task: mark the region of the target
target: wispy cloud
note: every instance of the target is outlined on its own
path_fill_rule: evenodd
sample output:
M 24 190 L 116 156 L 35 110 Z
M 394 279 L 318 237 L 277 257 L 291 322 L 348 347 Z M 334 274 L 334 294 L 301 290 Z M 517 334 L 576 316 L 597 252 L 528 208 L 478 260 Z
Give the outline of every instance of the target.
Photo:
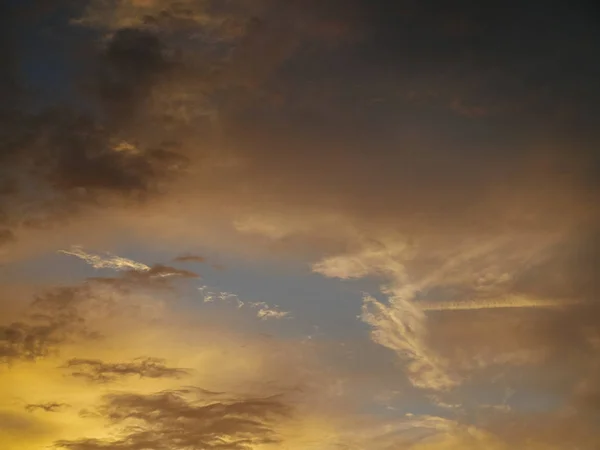
M 142 271 L 131 269 L 123 271 L 119 276 L 113 277 L 94 277 L 88 278 L 88 283 L 93 283 L 107 286 L 124 291 L 128 291 L 137 288 L 153 288 L 172 289 L 173 283 L 179 280 L 187 280 L 200 278 L 200 276 L 194 272 L 173 267 L 161 264 L 155 264 Z
M 83 260 L 96 269 L 111 269 L 120 271 L 127 270 L 141 271 L 142 272 L 150 270 L 150 266 L 120 256 L 112 255 L 108 253 L 104 255 L 89 253 L 83 250 L 83 248 L 78 246 L 74 246 L 67 250 L 60 250 L 59 253 L 74 256 Z
M 336 277 L 344 279 L 365 277 L 371 275 L 386 277 L 391 280 L 390 286 L 383 286 L 382 290 L 388 297 L 388 304 L 381 303 L 370 295 L 365 294 L 361 319 L 374 329 L 371 334 L 373 341 L 396 352 L 400 358 L 406 362 L 407 376 L 413 385 L 420 388 L 436 390 L 447 390 L 459 384 L 459 379 L 448 374 L 448 368 L 443 360 L 428 344 L 426 339 L 427 333 L 426 316 L 422 309 L 414 301 L 414 296 L 418 289 L 417 285 L 409 283 L 405 261 L 413 250 L 404 243 L 400 242 L 392 246 L 387 246 L 382 243 L 370 243 L 355 253 L 327 258 L 313 266 L 314 271 L 330 277 Z
M 280 310 L 276 307 L 270 307 L 264 303 L 258 307 L 257 317 L 263 320 L 272 319 L 281 319 L 289 316 L 290 312 Z
M 63 368 L 70 371 L 71 376 L 78 378 L 82 378 L 90 382 L 99 383 L 111 383 L 130 376 L 137 376 L 141 378 L 180 378 L 190 373 L 187 369 L 174 368 L 166 366 L 164 360 L 156 358 L 143 358 L 130 362 L 112 363 L 94 359 L 86 359 L 77 358 L 67 361 Z
M 373 341 L 396 352 L 400 358 L 407 361 L 407 376 L 413 385 L 420 388 L 436 390 L 446 390 L 458 385 L 460 380 L 455 376 L 450 375 L 447 363 L 432 349 L 428 345 L 426 339 L 427 332 L 425 316 L 422 310 L 411 302 L 398 297 L 390 297 L 388 306 L 369 296 L 365 296 L 361 319 L 374 329 L 371 334 Z
M 409 243 L 402 239 L 383 239 L 379 241 L 358 241 L 353 251 L 328 257 L 313 265 L 313 270 L 326 276 L 346 279 L 366 277 L 378 277 L 387 282 L 381 286 L 381 291 L 387 298 L 387 302 L 380 301 L 370 295 L 365 295 L 361 319 L 372 327 L 372 341 L 395 351 L 406 364 L 405 368 L 408 378 L 415 387 L 440 391 L 451 389 L 459 385 L 464 379 L 464 374 L 459 374 L 456 367 L 434 346 L 431 338 L 430 319 L 426 312 L 453 310 L 469 310 L 542 308 L 549 309 L 573 306 L 568 302 L 534 297 L 513 292 L 514 281 L 520 272 L 536 262 L 535 257 L 554 240 L 551 235 L 525 245 L 516 237 L 505 235 L 483 240 L 466 240 L 449 246 L 445 243 L 443 252 L 422 242 Z M 449 286 L 461 288 L 472 300 L 432 300 L 428 297 L 437 290 L 442 291 Z
M 53 413 L 60 412 L 66 408 L 70 408 L 70 405 L 64 403 L 52 402 L 46 402 L 48 403 L 30 404 L 26 404 L 25 409 L 29 412 L 35 412 L 36 410 L 40 410 L 46 412 Z
M 198 289 L 202 294 L 204 303 L 212 303 L 216 301 L 226 302 L 234 302 L 239 309 L 246 307 L 256 310 L 256 317 L 262 320 L 276 319 L 291 318 L 291 313 L 288 311 L 283 311 L 276 305 L 272 306 L 265 302 L 245 302 L 241 300 L 237 294 L 222 291 L 218 291 L 209 290 L 208 286 L 203 286 Z
M 188 263 L 186 262 L 195 263 L 202 263 L 206 262 L 206 258 L 202 256 L 186 254 L 187 255 L 182 255 L 177 257 L 172 261 L 177 262 L 181 262 Z

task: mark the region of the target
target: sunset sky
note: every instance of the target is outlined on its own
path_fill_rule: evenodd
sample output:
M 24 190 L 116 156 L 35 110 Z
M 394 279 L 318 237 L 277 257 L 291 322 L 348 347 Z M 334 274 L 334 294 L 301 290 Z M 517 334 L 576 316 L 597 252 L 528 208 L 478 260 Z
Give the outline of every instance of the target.
M 600 11 L 591 1 L 293 0 L 4 0 L 0 6 L 0 450 L 599 450 L 600 440 Z

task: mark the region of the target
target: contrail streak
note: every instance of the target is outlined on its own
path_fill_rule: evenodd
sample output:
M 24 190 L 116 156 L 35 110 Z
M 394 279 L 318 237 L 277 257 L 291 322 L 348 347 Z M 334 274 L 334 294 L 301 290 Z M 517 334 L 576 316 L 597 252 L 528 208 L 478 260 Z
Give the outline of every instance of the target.
M 466 310 L 500 309 L 517 308 L 540 308 L 549 309 L 566 307 L 581 304 L 581 302 L 574 301 L 538 299 L 522 296 L 511 296 L 492 300 L 488 299 L 445 302 L 434 302 L 428 301 L 415 303 L 424 311 Z

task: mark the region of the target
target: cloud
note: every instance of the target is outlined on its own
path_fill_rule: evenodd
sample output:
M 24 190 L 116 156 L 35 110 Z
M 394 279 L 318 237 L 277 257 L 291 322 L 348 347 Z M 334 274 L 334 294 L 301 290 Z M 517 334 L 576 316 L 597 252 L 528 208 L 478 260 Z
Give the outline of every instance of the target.
M 0 357 L 3 362 L 8 362 L 18 359 L 35 359 L 47 355 L 54 344 L 60 342 L 59 338 L 53 336 L 55 332 L 54 328 L 50 326 L 32 326 L 20 323 L 14 323 L 7 325 L 3 325 L 0 329 Z
M 240 299 L 238 295 L 227 292 L 217 292 L 210 290 L 208 286 L 203 286 L 198 288 L 202 294 L 204 304 L 205 303 L 213 303 L 217 300 L 228 303 L 233 302 L 236 304 L 238 309 L 244 308 L 246 306 L 256 310 L 256 317 L 263 320 L 291 318 L 291 313 L 288 311 L 282 311 L 277 304 L 272 306 L 265 302 L 245 302 Z
M 145 316 L 148 310 L 160 303 L 159 299 L 148 300 L 140 291 L 172 289 L 172 282 L 179 279 L 198 278 L 195 273 L 162 265 L 145 266 L 119 257 L 112 257 L 107 260 L 82 252 L 76 254 L 97 266 L 121 269 L 126 268 L 119 277 L 94 277 L 86 279 L 80 283 L 67 286 L 47 287 L 38 290 L 17 321 L 0 325 L 0 361 L 10 363 L 22 360 L 34 361 L 56 353 L 60 347 L 70 344 L 78 340 L 91 341 L 100 339 L 102 335 L 98 328 L 106 320 L 116 316 L 140 315 Z
M 426 286 L 427 280 L 416 283 L 409 283 L 405 260 L 410 259 L 413 249 L 401 242 L 390 246 L 377 242 L 363 243 L 361 249 L 353 253 L 330 257 L 314 265 L 313 270 L 327 276 L 346 279 L 376 275 L 390 279 L 390 286 L 382 286 L 382 291 L 389 296 L 388 304 L 383 304 L 371 296 L 365 294 L 361 319 L 373 328 L 371 334 L 373 341 L 396 352 L 399 357 L 407 362 L 407 375 L 412 384 L 416 387 L 435 390 L 447 390 L 459 384 L 459 378 L 449 374 L 447 363 L 428 344 L 426 339 L 427 333 L 426 317 L 419 304 L 414 302 L 414 297 L 419 288 Z
M 147 270 L 141 271 L 133 269 L 125 270 L 119 277 L 89 277 L 88 283 L 102 285 L 126 292 L 136 288 L 165 289 L 172 289 L 172 285 L 176 280 L 193 279 L 197 279 L 201 277 L 194 272 L 175 268 L 170 266 L 159 264 L 149 266 Z
M 303 405 L 302 419 L 312 423 L 313 412 L 328 408 L 335 409 L 340 397 L 329 391 L 343 369 L 325 355 L 316 343 L 309 346 L 297 340 L 266 339 L 257 333 L 254 326 L 248 329 L 231 321 L 231 316 L 220 317 L 204 310 L 179 312 L 177 307 L 162 311 L 158 320 L 147 321 L 141 314 L 125 314 L 120 306 L 114 318 L 102 316 L 97 324 L 104 335 L 102 339 L 94 341 L 76 340 L 68 345 L 61 345 L 58 352 L 30 364 L 14 364 L 10 370 L 0 370 L 0 399 L 8 409 L 21 410 L 25 404 L 42 404 L 38 400 L 51 398 L 57 403 L 67 403 L 72 406 L 55 414 L 35 414 L 53 429 L 37 441 L 31 436 L 15 431 L 15 443 L 25 449 L 36 446 L 48 446 L 57 441 L 67 441 L 71 445 L 116 445 L 117 438 L 127 439 L 136 423 L 135 411 L 119 404 L 113 409 L 124 415 L 132 414 L 132 418 L 107 429 L 105 422 L 111 419 L 96 408 L 103 396 L 115 386 L 99 380 L 110 378 L 117 383 L 120 392 L 148 398 L 169 392 L 183 397 L 190 406 L 207 406 L 207 415 L 188 421 L 188 412 L 172 412 L 172 427 L 184 420 L 184 436 L 189 434 L 190 441 L 219 420 L 209 415 L 211 408 L 219 409 L 219 405 L 239 404 L 252 399 L 279 402 L 279 397 L 271 397 L 273 392 L 285 392 L 286 396 L 280 399 L 287 411 L 296 401 Z M 293 426 L 288 415 L 264 421 L 274 434 L 269 437 L 294 444 Z M 228 408 L 223 414 L 223 422 L 238 441 L 245 438 L 238 433 L 245 433 L 248 421 L 255 420 L 242 409 L 239 428 L 231 416 L 236 412 Z M 189 372 L 179 377 L 169 371 L 178 367 L 190 368 Z M 165 416 L 155 417 L 158 411 L 147 406 L 147 417 L 162 421 Z M 164 438 L 169 443 L 181 434 L 172 428 Z M 150 354 L 151 358 L 133 359 L 138 354 Z M 207 386 L 204 390 L 191 387 L 187 384 Z M 74 366 L 67 368 L 72 358 L 77 358 Z M 156 363 L 155 357 L 170 363 Z M 84 374 L 78 377 L 71 377 L 72 372 Z M 263 441 L 261 437 L 252 438 L 253 442 Z M 152 421 L 147 428 L 156 431 Z M 156 425 L 165 430 L 171 425 Z M 228 440 L 221 432 L 217 437 Z M 143 439 L 136 434 L 131 440 Z M 334 356 L 338 347 L 330 349 Z M 118 296 L 119 303 L 126 300 Z
M 260 309 L 257 314 L 257 318 L 258 317 L 263 320 L 272 319 L 281 319 L 285 317 L 289 316 L 289 312 L 275 310 L 273 309 Z
M 243 23 L 235 23 L 235 17 L 211 12 L 206 2 L 199 3 L 192 1 L 177 2 L 172 0 L 146 0 L 115 0 L 110 2 L 94 1 L 89 2 L 81 18 L 77 20 L 77 24 L 93 27 L 97 27 L 112 31 L 127 28 L 139 28 L 169 30 L 177 30 L 181 28 L 204 29 L 212 39 L 224 39 L 237 37 L 238 33 L 242 32 Z
M 100 110 L 100 114 L 91 114 L 63 104 L 53 104 L 39 108 L 28 108 L 20 101 L 14 101 L 2 116 L 1 155 L 4 164 L 13 168 L 10 174 L 3 171 L 1 185 L 11 185 L 11 197 L 3 193 L 0 197 L 1 222 L 6 236 L 18 236 L 20 231 L 51 227 L 70 219 L 101 205 L 136 204 L 160 192 L 162 183 L 170 179 L 186 165 L 186 159 L 166 137 L 153 142 L 138 142 L 133 135 L 131 125 L 124 122 L 131 117 L 170 65 L 164 58 L 159 39 L 149 32 L 132 29 L 122 29 L 110 38 L 105 48 L 88 48 L 90 58 L 76 63 L 88 79 L 74 82 L 78 85 L 86 85 L 87 92 L 80 92 Z M 19 19 L 22 6 L 15 8 L 15 19 Z M 122 151 L 124 142 L 136 151 Z M 7 49 L 12 52 L 16 42 L 10 41 Z M 73 48 L 65 48 L 70 57 Z
M 539 299 L 516 295 L 497 299 L 470 300 L 447 302 L 419 302 L 418 305 L 423 311 L 451 311 L 449 310 L 461 311 L 485 309 L 508 308 L 563 308 L 579 304 L 581 302 L 549 299 Z
M 116 127 L 122 127 L 130 121 L 138 108 L 146 103 L 146 99 L 152 95 L 152 91 L 168 73 L 174 69 L 174 64 L 167 59 L 164 46 L 160 36 L 149 30 L 131 27 L 124 27 L 119 29 L 109 38 L 105 48 L 100 56 L 96 87 L 99 100 L 111 122 L 114 121 Z
M 173 262 L 185 262 L 198 263 L 202 263 L 206 262 L 206 258 L 196 255 L 183 255 L 176 257 Z
M 114 394 L 106 396 L 98 412 L 120 431 L 119 436 L 114 438 L 98 439 L 94 438 L 55 442 L 56 447 L 75 450 L 90 450 L 111 447 L 126 449 L 137 449 L 151 446 L 156 448 L 185 449 L 189 447 L 243 449 L 253 446 L 278 443 L 278 439 L 273 427 L 274 423 L 290 415 L 290 409 L 279 397 L 263 398 L 246 398 L 218 401 L 190 398 L 179 391 L 167 391 L 148 395 L 126 394 Z M 137 426 L 129 427 L 130 422 Z
M 45 366 L 59 348 L 65 360 L 89 354 L 70 350 L 89 348 L 91 361 L 129 361 L 134 355 L 106 355 L 98 330 L 116 348 L 127 342 L 125 330 L 139 338 L 141 347 L 162 330 L 163 312 L 154 315 L 157 327 L 144 336 L 130 319 L 112 322 L 105 318 L 159 303 L 168 287 L 176 295 L 177 280 L 194 279 L 197 274 L 165 265 L 152 265 L 66 247 L 74 240 L 89 248 L 121 242 L 162 251 L 198 250 L 309 263 L 316 273 L 349 281 L 343 289 L 379 283 L 381 294 L 364 297 L 361 319 L 370 327 L 371 341 L 353 349 L 366 381 L 356 392 L 369 392 L 374 379 L 393 377 L 386 357 L 398 359 L 416 393 L 402 384 L 405 406 L 440 408 L 451 417 L 470 415 L 468 403 L 496 404 L 479 398 L 482 385 L 490 396 L 505 382 L 545 399 L 556 398 L 584 414 L 536 416 L 540 423 L 551 426 L 554 443 L 538 429 L 522 430 L 514 404 L 509 415 L 516 423 L 482 426 L 497 437 L 462 430 L 441 435 L 428 428 L 423 439 L 381 432 L 377 447 L 411 445 L 415 448 L 498 448 L 530 445 L 567 446 L 569 428 L 583 446 L 594 447 L 583 416 L 597 408 L 598 351 L 597 262 L 598 147 L 594 50 L 599 41 L 591 16 L 578 6 L 548 6 L 541 21 L 537 6 L 521 8 L 516 23 L 500 1 L 483 8 L 460 7 L 452 11 L 441 5 L 329 0 L 252 1 L 90 0 L 74 8 L 69 3 L 33 34 L 20 15 L 32 2 L 16 5 L 2 15 L 0 58 L 7 69 L 0 77 L 0 91 L 7 100 L 0 108 L 0 253 L 3 263 L 61 248 L 95 267 L 120 270 L 111 277 L 96 277 L 70 289 L 47 291 L 23 317 L 0 326 L 0 359 L 15 366 L 36 366 L 40 379 L 54 373 Z M 213 356 L 220 373 L 211 377 L 240 379 L 257 372 L 268 382 L 284 382 L 293 375 L 263 355 L 243 358 L 237 340 L 226 349 L 237 357 Z M 81 430 L 97 441 L 78 441 L 78 436 L 61 436 L 72 448 L 151 445 L 138 434 L 113 440 L 100 432 Z M 265 320 L 290 316 L 273 305 L 263 304 L 252 311 Z M 340 318 L 359 314 L 357 303 L 337 302 L 331 314 Z M 289 363 L 311 384 L 323 383 L 319 370 Z M 177 380 L 144 378 L 137 385 L 140 389 Z M 205 327 L 216 316 L 227 323 L 227 313 L 206 310 Z M 219 356 L 225 329 L 209 339 Z M 353 435 L 346 441 L 372 449 L 368 439 Z M 241 291 L 240 298 L 224 296 L 242 307 L 249 305 Z M 171 337 L 162 344 L 179 353 Z M 39 76 L 38 63 L 48 69 L 48 76 Z M 437 405 L 422 399 L 433 391 Z M 294 317 L 306 317 L 301 304 Z M 515 22 L 507 36 L 506 21 Z
M 108 383 L 117 381 L 121 378 L 134 375 L 143 378 L 179 378 L 188 374 L 188 370 L 184 369 L 173 368 L 166 366 L 164 360 L 156 358 L 141 358 L 136 361 L 125 363 L 110 363 L 99 360 L 75 358 L 67 361 L 63 368 L 71 371 L 71 376 L 85 379 L 91 382 L 98 383 Z
M 78 113 L 60 111 L 55 113 L 44 112 L 32 117 L 23 117 L 20 124 L 12 126 L 11 137 L 15 142 L 6 145 L 18 145 L 19 153 L 11 150 L 4 155 L 5 163 L 13 168 L 12 175 L 2 173 L 2 178 L 14 183 L 14 192 L 10 195 L 0 195 L 1 222 L 5 230 L 5 246 L 18 241 L 21 232 L 40 230 L 49 230 L 95 208 L 110 205 L 137 204 L 149 196 L 159 195 L 159 185 L 183 164 L 182 159 L 166 147 L 142 148 L 139 153 L 114 151 L 112 132 Z
M 103 333 L 100 339 L 88 340 L 77 337 L 56 343 L 50 352 L 30 363 L 13 361 L 9 370 L 0 370 L 0 399 L 8 410 L 22 410 L 25 405 L 45 405 L 57 414 L 41 414 L 45 408 L 30 406 L 30 410 L 49 427 L 48 434 L 38 437 L 13 429 L 14 440 L 2 440 L 20 448 L 48 446 L 57 441 L 66 448 L 88 445 L 97 448 L 143 442 L 149 436 L 165 446 L 178 444 L 180 435 L 190 442 L 209 443 L 232 443 L 232 448 L 287 439 L 291 433 L 287 411 L 291 410 L 287 398 L 271 397 L 272 392 L 288 392 L 291 397 L 316 409 L 323 408 L 313 398 L 339 400 L 328 390 L 334 383 L 334 364 L 318 352 L 317 345 L 308 346 L 296 340 L 268 340 L 240 324 L 232 323 L 229 315 L 212 314 L 208 311 L 178 311 L 178 306 L 161 311 L 149 321 L 144 313 L 128 309 L 136 304 L 137 290 L 125 296 L 88 282 L 79 297 L 69 299 L 64 295 L 39 295 L 38 313 L 50 316 L 52 311 L 75 311 L 74 321 L 84 320 L 85 330 Z M 101 396 L 114 386 L 108 383 L 117 383 L 120 390 L 128 394 L 136 406 L 114 401 L 109 412 L 95 409 Z M 158 418 L 154 400 L 164 402 L 167 409 L 175 397 L 185 397 L 173 411 L 161 411 Z M 109 430 L 116 432 L 109 434 L 104 424 L 116 414 L 122 414 Z M 144 409 L 145 425 L 135 422 L 140 408 Z M 189 388 L 186 383 L 207 385 L 207 390 Z M 54 409 L 52 403 L 70 404 L 70 408 Z M 259 410 L 263 405 L 273 416 L 265 417 Z M 130 426 L 146 428 L 143 433 L 132 432 Z M 132 359 L 138 354 L 149 354 L 150 358 Z M 319 361 L 328 361 L 326 371 Z M 249 392 L 246 397 L 234 392 Z M 39 402 L 39 398 L 53 401 Z
M 585 298 L 575 295 L 555 298 L 525 290 L 521 280 L 528 274 L 547 264 L 548 252 L 563 238 L 552 234 L 536 236 L 535 240 L 525 236 L 507 235 L 486 239 L 466 239 L 456 242 L 441 242 L 387 237 L 378 241 L 356 240 L 353 249 L 341 254 L 327 257 L 313 265 L 313 270 L 326 276 L 344 279 L 374 277 L 385 281 L 380 290 L 389 298 L 385 303 L 365 294 L 361 319 L 372 327 L 372 341 L 395 351 L 406 364 L 405 370 L 410 381 L 415 387 L 443 391 L 455 388 L 484 368 L 527 364 L 538 365 L 548 360 L 553 351 L 547 337 L 540 337 L 555 319 L 561 322 L 569 311 L 575 311 L 585 305 Z M 486 320 L 482 327 L 471 322 L 474 316 L 463 317 L 456 314 L 474 314 L 480 310 L 477 320 Z M 515 329 L 514 339 L 505 336 L 501 330 Z M 507 317 L 511 310 L 522 315 Z M 462 342 L 463 335 L 472 342 Z M 447 311 L 454 315 L 443 315 Z
M 594 235 L 582 232 L 575 240 L 571 235 L 541 248 L 534 258 L 529 258 L 526 264 L 512 267 L 510 271 L 510 282 L 496 288 L 491 296 L 487 295 L 471 300 L 462 300 L 460 290 L 457 299 L 418 300 L 418 304 L 427 311 L 430 325 L 428 341 L 460 372 L 475 379 L 488 376 L 492 373 L 519 383 L 511 377 L 516 375 L 515 367 L 534 373 L 539 385 L 543 382 L 546 389 L 572 399 L 572 389 L 582 381 L 594 379 L 598 359 L 596 342 L 599 336 L 597 303 L 594 284 L 589 270 L 597 252 Z M 558 374 L 567 362 L 573 370 L 570 375 L 564 375 L 572 386 L 565 391 L 565 386 L 553 374 Z M 586 381 L 589 390 L 582 390 L 593 398 L 593 382 Z M 465 296 L 473 296 L 473 290 L 467 290 Z M 498 254 L 496 264 L 501 258 Z
M 394 448 L 425 449 L 443 449 L 462 448 L 477 449 L 481 448 L 504 449 L 492 434 L 474 426 L 470 426 L 455 420 L 429 415 L 408 414 L 396 418 L 383 421 L 372 421 L 367 420 L 349 425 L 347 429 L 343 430 L 334 445 L 325 448 L 342 448 L 346 449 L 365 448 L 371 448 L 379 450 Z
M 167 146 L 163 148 L 143 148 L 138 152 L 116 151 L 117 143 L 113 143 L 114 131 L 106 129 L 92 119 L 67 110 L 51 116 L 36 117 L 31 119 L 42 137 L 40 142 L 33 143 L 26 148 L 37 163 L 48 160 L 47 167 L 31 175 L 48 184 L 51 188 L 74 200 L 93 202 L 102 194 L 109 198 L 112 193 L 127 196 L 150 191 L 155 189 L 154 181 L 171 171 L 175 171 L 185 161 Z
M 447 390 L 459 384 L 459 379 L 447 373 L 449 368 L 447 364 L 433 349 L 429 348 L 426 339 L 425 316 L 419 308 L 406 300 L 396 297 L 390 298 L 390 306 L 385 305 L 370 297 L 365 297 L 361 319 L 375 329 L 371 333 L 373 341 L 396 352 L 400 358 L 408 361 L 406 369 L 408 377 L 413 385 L 420 388 L 436 390 Z
M 75 246 L 68 250 L 60 250 L 59 253 L 78 257 L 97 269 L 108 268 L 116 270 L 127 270 L 146 271 L 150 270 L 150 267 L 144 264 L 125 258 L 108 254 L 104 258 L 98 255 L 87 253 L 80 247 Z
M 6 363 L 21 360 L 34 360 L 45 357 L 54 352 L 62 345 L 75 339 L 94 339 L 98 335 L 88 328 L 81 309 L 91 293 L 85 286 L 74 286 L 49 289 L 36 297 L 29 307 L 24 321 L 0 326 L 0 356 L 2 361 Z
M 52 413 L 59 412 L 65 408 L 68 408 L 70 405 L 63 403 L 51 402 L 46 403 L 34 404 L 26 404 L 25 409 L 29 412 L 33 412 L 39 410 L 46 412 Z
M 447 20 L 468 23 L 497 23 L 497 17 L 478 17 L 479 12 L 444 13 L 440 19 L 417 7 L 396 7 L 386 14 L 380 6 L 357 2 L 240 2 L 232 3 L 116 0 L 86 2 L 62 27 L 89 31 L 89 37 L 80 37 L 86 51 L 67 55 L 74 66 L 72 86 L 85 86 L 78 94 L 93 113 L 66 105 L 34 115 L 17 104 L 5 122 L 10 134 L 4 154 L 14 173 L 28 173 L 38 192 L 46 190 L 47 196 L 30 195 L 30 182 L 17 181 L 19 196 L 5 202 L 7 235 L 15 238 L 9 248 L 25 247 L 28 233 L 110 210 L 111 217 L 130 216 L 124 221 L 143 236 L 139 221 L 158 215 L 164 223 L 180 219 L 189 234 L 203 236 L 188 224 L 205 222 L 225 208 L 228 222 L 249 214 L 274 213 L 285 216 L 290 209 L 300 218 L 332 211 L 350 222 L 395 226 L 410 234 L 435 234 L 441 222 L 449 233 L 486 230 L 559 228 L 593 215 L 595 192 L 590 180 L 593 155 L 581 146 L 567 156 L 568 144 L 538 132 L 531 122 L 553 123 L 546 108 L 537 107 L 534 121 L 526 111 L 486 124 L 495 139 L 483 138 L 484 131 L 463 131 L 428 118 L 438 110 L 413 113 L 412 107 L 398 100 L 397 91 L 417 84 L 450 86 L 447 97 L 464 99 L 464 105 L 484 96 L 491 103 L 489 86 L 502 86 L 506 96 L 520 97 L 521 87 L 506 81 L 523 78 L 481 69 L 480 51 L 454 71 L 442 44 L 459 45 L 439 34 Z M 429 30 L 433 34 L 412 39 L 384 39 L 382 30 L 397 33 L 388 21 L 391 16 L 423 24 L 410 30 Z M 363 39 L 340 49 L 356 67 L 349 72 L 333 48 L 321 43 L 354 34 L 358 27 Z M 401 63 L 388 55 L 391 42 L 419 43 L 441 38 L 428 50 L 407 48 Z M 390 100 L 385 110 L 374 110 L 364 105 L 376 95 Z M 542 165 L 538 148 L 551 146 L 554 160 Z M 520 52 L 503 53 L 506 70 L 521 70 L 508 62 Z M 420 59 L 424 55 L 448 70 L 433 70 Z M 402 126 L 389 124 L 387 113 L 403 116 Z M 561 46 L 575 47 L 576 38 L 570 36 Z M 114 228 L 105 227 L 98 234 L 110 234 Z M 368 53 L 373 63 L 361 64 Z M 224 168 L 232 158 L 240 163 Z M 558 133 L 559 126 L 543 128 Z M 102 223 L 112 220 L 100 213 Z M 61 234 L 48 230 L 40 235 Z
M 96 269 L 102 269 L 107 268 L 123 272 L 119 277 L 91 277 L 87 279 L 88 283 L 111 285 L 116 288 L 125 289 L 131 288 L 136 286 L 141 287 L 145 286 L 150 287 L 164 287 L 169 286 L 172 281 L 179 279 L 184 279 L 199 278 L 199 275 L 193 272 L 161 264 L 155 264 L 151 266 L 115 255 L 107 254 L 104 257 L 96 254 L 87 253 L 81 247 L 73 246 L 70 251 L 60 250 L 59 253 L 75 256 L 83 260 Z

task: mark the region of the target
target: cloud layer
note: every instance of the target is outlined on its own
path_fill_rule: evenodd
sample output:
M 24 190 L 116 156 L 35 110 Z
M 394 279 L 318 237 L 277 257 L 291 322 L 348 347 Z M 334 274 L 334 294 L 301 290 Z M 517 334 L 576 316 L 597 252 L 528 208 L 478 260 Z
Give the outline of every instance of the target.
M 357 449 L 598 448 L 597 416 L 600 396 L 599 215 L 598 59 L 598 12 L 584 1 L 566 5 L 493 0 L 487 4 L 367 0 L 83 0 L 30 1 L 0 6 L 0 95 L 0 263 L 5 271 L 0 280 L 0 384 L 0 402 L 0 439 L 11 448 L 118 449 Z M 224 261 L 227 269 L 216 275 L 214 261 Z

